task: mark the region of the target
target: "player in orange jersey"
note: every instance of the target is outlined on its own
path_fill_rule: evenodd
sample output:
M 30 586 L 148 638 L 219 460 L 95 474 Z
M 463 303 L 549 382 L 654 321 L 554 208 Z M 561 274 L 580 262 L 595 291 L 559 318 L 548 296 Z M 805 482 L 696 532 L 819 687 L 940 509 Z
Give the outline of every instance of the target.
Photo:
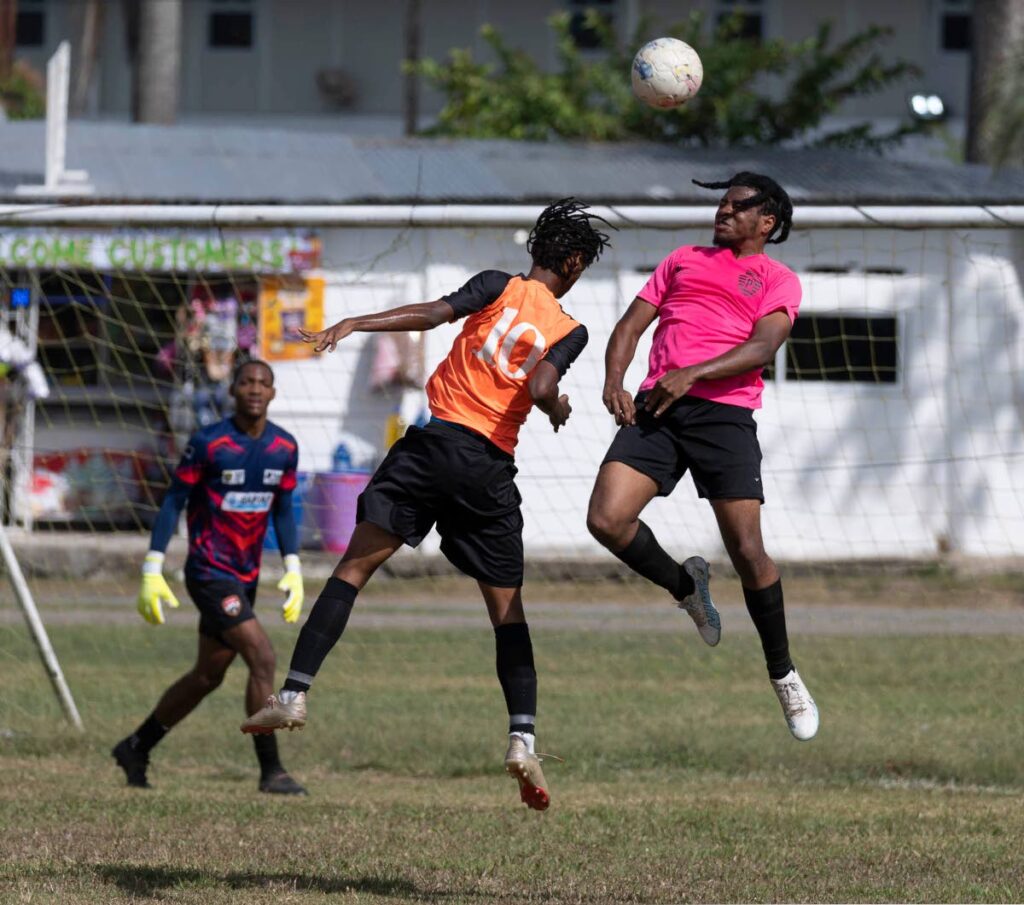
M 359 499 L 357 525 L 348 548 L 303 625 L 282 691 L 242 725 L 243 732 L 270 732 L 282 728 L 302 728 L 306 719 L 306 694 L 322 662 L 343 633 L 357 595 L 376 570 L 404 543 L 416 547 L 434 525 L 442 537 L 441 550 L 452 564 L 478 581 L 495 632 L 498 674 L 509 713 L 509 742 L 504 767 L 518 780 L 522 802 L 539 811 L 548 807 L 549 795 L 534 747 L 537 682 L 531 641 L 522 603 L 523 559 L 521 498 L 515 483 L 514 450 L 519 429 L 534 405 L 546 414 L 556 432 L 572 412 L 566 395 L 559 395 L 559 381 L 587 343 L 587 329 L 563 311 L 558 302 L 608 244 L 608 237 L 595 228 L 585 205 L 567 198 L 544 209 L 526 244 L 533 264 L 526 276 L 491 270 L 477 274 L 459 290 L 438 300 L 347 319 L 321 332 L 304 336 L 318 351 L 331 350 L 352 332 L 428 330 L 462 317 L 466 321 L 449 354 L 429 379 L 426 389 L 432 417 L 423 429 L 412 427 L 391 449 Z

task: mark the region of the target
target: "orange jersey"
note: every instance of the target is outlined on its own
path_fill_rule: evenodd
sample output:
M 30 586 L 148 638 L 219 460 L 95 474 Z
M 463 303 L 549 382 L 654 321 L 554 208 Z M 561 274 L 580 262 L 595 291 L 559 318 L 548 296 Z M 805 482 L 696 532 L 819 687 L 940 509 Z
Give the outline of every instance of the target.
M 581 325 L 565 313 L 550 290 L 538 281 L 516 276 L 509 280 L 503 292 L 490 304 L 468 317 L 448 356 L 441 363 L 427 382 L 426 389 L 431 413 L 437 418 L 462 425 L 484 436 L 504 451 L 513 454 L 520 428 L 533 406 L 527 383 L 530 373 L 552 346 Z

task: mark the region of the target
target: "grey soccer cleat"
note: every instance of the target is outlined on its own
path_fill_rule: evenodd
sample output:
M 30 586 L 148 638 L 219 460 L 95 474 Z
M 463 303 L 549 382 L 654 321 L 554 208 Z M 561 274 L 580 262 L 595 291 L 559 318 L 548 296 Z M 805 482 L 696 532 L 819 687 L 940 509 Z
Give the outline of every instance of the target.
M 306 722 L 306 696 L 304 692 L 298 692 L 290 702 L 284 703 L 272 694 L 268 699 L 265 706 L 244 721 L 240 728 L 243 733 L 252 734 L 269 734 L 279 729 L 302 729 Z
M 719 613 L 712 600 L 709 589 L 709 566 L 706 560 L 699 556 L 693 556 L 683 562 L 681 568 L 693 579 L 695 590 L 677 603 L 678 607 L 688 613 L 695 624 L 702 639 L 708 646 L 714 646 L 719 643 L 721 635 L 721 622 Z

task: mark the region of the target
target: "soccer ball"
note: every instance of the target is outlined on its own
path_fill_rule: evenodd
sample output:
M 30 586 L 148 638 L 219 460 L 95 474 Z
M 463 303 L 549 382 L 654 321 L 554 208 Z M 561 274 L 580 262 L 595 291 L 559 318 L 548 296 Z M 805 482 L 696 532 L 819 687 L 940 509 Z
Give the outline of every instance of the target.
M 642 46 L 633 60 L 631 76 L 633 93 L 642 102 L 654 108 L 673 108 L 682 105 L 696 95 L 702 83 L 703 69 L 701 61 L 695 50 L 683 41 L 669 37 L 655 39 Z

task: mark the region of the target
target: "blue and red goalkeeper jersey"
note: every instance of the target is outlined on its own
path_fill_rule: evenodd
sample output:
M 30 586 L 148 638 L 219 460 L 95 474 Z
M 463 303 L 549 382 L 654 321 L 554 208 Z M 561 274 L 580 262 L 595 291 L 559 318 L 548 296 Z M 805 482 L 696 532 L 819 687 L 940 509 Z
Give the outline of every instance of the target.
M 238 429 L 230 418 L 198 431 L 192 438 L 176 470 L 169 497 L 186 492 L 189 545 L 186 573 L 200 580 L 229 576 L 244 583 L 255 582 L 258 577 L 264 538 L 272 510 L 277 515 L 285 509 L 290 520 L 291 494 L 297 483 L 298 446 L 295 437 L 269 421 L 261 437 L 253 438 Z M 282 540 L 282 553 L 294 552 L 294 539 L 286 545 Z M 154 528 L 154 545 L 157 549 L 157 532 Z

